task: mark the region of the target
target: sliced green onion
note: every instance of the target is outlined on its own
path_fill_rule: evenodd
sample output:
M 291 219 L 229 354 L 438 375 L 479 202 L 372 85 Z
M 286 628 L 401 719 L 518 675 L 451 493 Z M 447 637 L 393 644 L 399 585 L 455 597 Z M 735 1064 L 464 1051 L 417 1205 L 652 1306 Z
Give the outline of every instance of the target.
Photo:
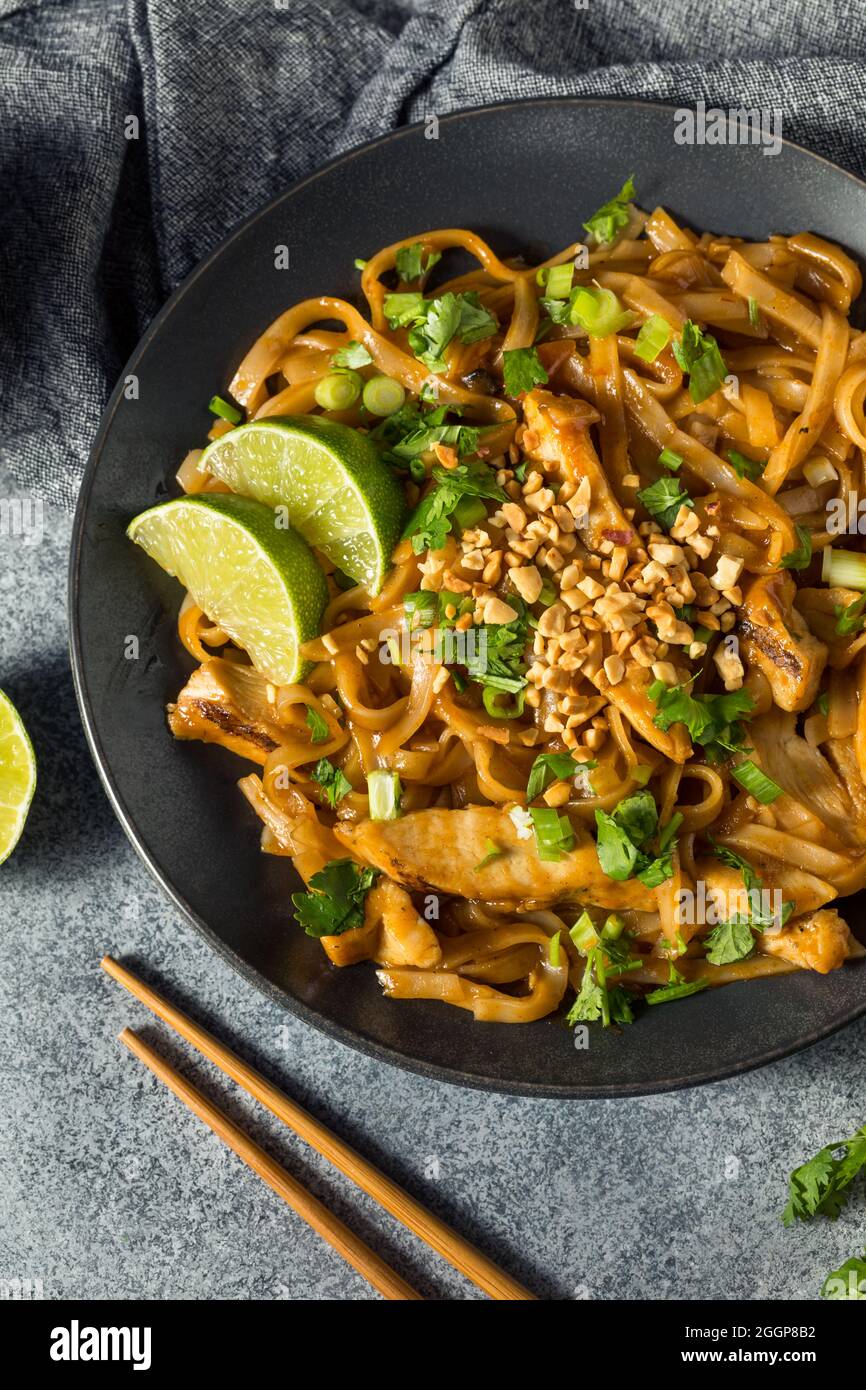
M 829 713 L 829 699 L 828 692 L 824 691 L 819 696 L 816 703 L 820 713 L 825 717 L 827 717 Z
M 367 264 L 367 260 L 360 258 L 354 258 L 354 267 L 359 270 L 363 271 Z
M 363 382 L 359 374 L 351 370 L 341 370 L 327 374 L 316 383 L 314 394 L 315 401 L 324 411 L 345 411 L 353 405 L 361 393 Z
M 218 395 L 214 395 L 211 399 L 208 406 L 210 412 L 220 417 L 233 424 L 237 424 L 243 419 L 243 413 L 237 408 Z
M 486 853 L 483 859 L 475 866 L 473 871 L 477 872 L 483 869 L 500 857 L 505 853 L 492 839 L 486 838 L 484 842 Z
M 760 309 L 757 301 L 752 295 L 748 299 L 748 312 L 750 323 L 754 328 L 759 328 L 761 325 Z
M 545 287 L 549 273 L 549 267 L 541 266 L 536 271 L 535 278 L 536 284 L 541 288 Z
M 560 964 L 560 932 L 556 932 L 549 940 L 549 946 L 548 950 L 550 963 L 554 968 L 558 968 Z
M 557 299 L 567 299 L 571 292 L 574 267 L 572 261 L 551 267 L 546 280 L 546 297 Z
M 487 511 L 483 500 L 479 497 L 468 495 L 460 498 L 455 507 L 454 515 L 461 530 L 471 529 L 486 519 Z
M 866 554 L 828 547 L 823 551 L 822 580 L 831 586 L 866 591 Z
M 436 621 L 438 606 L 438 599 L 437 594 L 431 591 L 420 591 L 405 594 L 403 600 L 404 611 L 409 621 L 410 628 L 428 628 L 434 625 Z
M 762 804 L 768 805 L 775 801 L 783 792 L 783 788 L 765 774 L 761 768 L 751 760 L 747 760 L 731 769 L 731 774 L 741 787 Z
M 573 828 L 567 817 L 559 814 L 554 808 L 542 807 L 530 807 L 530 814 L 532 818 L 538 856 L 541 861 L 555 862 L 561 860 L 562 854 L 574 849 L 575 839 Z
M 569 933 L 574 944 L 580 953 L 585 954 L 599 944 L 600 938 L 593 922 L 588 913 L 584 911 L 579 919 L 571 928 Z
M 371 820 L 382 821 L 395 819 L 399 817 L 402 789 L 398 774 L 384 769 L 375 769 L 368 774 L 367 781 L 369 804 L 369 816 Z
M 545 581 L 543 584 L 536 601 L 541 603 L 546 606 L 552 605 L 556 599 L 557 595 L 557 591 L 551 582 Z
M 693 629 L 694 635 L 694 640 L 700 643 L 706 644 L 714 636 L 714 632 L 708 628 L 702 625 L 698 625 Z
M 489 686 L 484 686 L 482 690 L 482 699 L 485 710 L 489 716 L 499 719 L 511 719 L 520 717 L 523 713 L 526 695 L 526 691 L 522 689 L 515 693 L 513 704 L 506 706 L 500 705 L 496 703 L 497 696 L 502 693 Z
M 384 417 L 391 415 L 403 405 L 406 393 L 401 383 L 387 376 L 378 375 L 369 379 L 363 387 L 363 405 L 374 415 Z
M 635 355 L 647 362 L 653 362 L 667 345 L 670 340 L 672 332 L 670 324 L 660 314 L 652 314 L 646 320 L 641 327 L 635 343 Z
M 649 781 L 652 774 L 652 768 L 647 765 L 637 764 L 631 770 L 630 776 L 639 786 L 646 786 Z
M 578 288 L 573 294 L 570 315 L 571 322 L 580 325 L 592 337 L 606 337 L 631 323 L 634 316 L 623 308 L 613 291 L 601 288 Z
M 612 940 L 618 939 L 622 934 L 625 928 L 625 923 L 622 917 L 614 913 L 608 916 L 605 921 L 603 926 L 601 935 L 603 939 Z
M 658 463 L 670 471 L 675 472 L 679 470 L 683 464 L 684 460 L 682 456 L 669 448 L 664 447 L 658 457 Z

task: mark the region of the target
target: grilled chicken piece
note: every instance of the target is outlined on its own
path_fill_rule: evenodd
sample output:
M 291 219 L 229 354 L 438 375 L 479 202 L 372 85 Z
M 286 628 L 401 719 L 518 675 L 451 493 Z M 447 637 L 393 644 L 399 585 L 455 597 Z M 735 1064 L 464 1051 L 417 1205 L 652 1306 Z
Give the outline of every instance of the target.
M 434 809 L 413 812 L 389 822 L 368 821 L 335 827 L 335 834 L 356 857 L 382 870 L 399 883 L 422 890 L 428 887 L 467 899 L 478 898 L 515 905 L 529 902 L 548 905 L 564 899 L 611 909 L 655 910 L 655 895 L 636 880 L 616 882 L 601 871 L 593 838 L 578 824 L 574 822 L 575 848 L 556 862 L 540 861 L 533 838 L 521 839 L 509 814 L 497 807 L 472 807 L 458 810 Z M 476 867 L 488 853 L 487 839 L 492 840 L 504 853 L 480 871 Z
M 558 396 L 545 390 L 533 390 L 525 396 L 523 404 L 526 429 L 523 439 L 523 447 L 530 457 L 543 464 L 548 473 L 555 472 L 561 481 L 567 480 L 579 485 L 584 478 L 588 480 L 590 489 L 585 526 L 579 524 L 581 538 L 589 548 L 597 551 L 603 541 L 608 540 L 620 545 L 628 545 L 635 537 L 635 532 L 616 499 L 605 476 L 590 437 L 589 426 L 599 419 L 598 412 L 585 401 L 567 396 Z
M 261 765 L 280 743 L 281 731 L 271 718 L 271 707 L 267 700 L 267 681 L 253 668 L 215 657 L 197 669 L 180 692 L 176 704 L 168 705 L 168 722 L 174 737 L 181 739 L 196 739 L 217 743 Z
M 858 944 L 836 909 L 824 908 L 805 918 L 789 924 L 777 933 L 761 933 L 760 944 L 762 951 L 782 958 L 802 968 L 825 974 L 840 967 L 849 956 L 859 954 Z
M 611 685 L 602 666 L 591 678 L 593 683 L 612 705 L 618 709 L 629 722 L 641 738 L 676 763 L 681 764 L 686 762 L 693 750 L 685 724 L 676 723 L 666 732 L 659 729 L 653 721 L 658 707 L 649 698 L 644 687 L 633 685 L 627 678 L 616 685 Z
M 754 578 L 744 596 L 738 632 L 747 661 L 761 670 L 771 686 L 775 703 L 785 711 L 802 711 L 814 702 L 828 656 L 827 646 L 813 637 L 803 617 L 794 607 L 797 586 L 789 573 L 781 572 Z

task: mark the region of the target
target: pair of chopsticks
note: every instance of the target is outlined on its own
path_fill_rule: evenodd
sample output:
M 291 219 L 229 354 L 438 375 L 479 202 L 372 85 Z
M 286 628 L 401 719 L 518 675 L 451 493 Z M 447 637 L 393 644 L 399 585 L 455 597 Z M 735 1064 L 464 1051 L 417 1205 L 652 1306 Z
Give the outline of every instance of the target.
M 498 1300 L 530 1300 L 536 1297 L 395 1183 L 209 1033 L 109 955 L 102 958 L 101 967 L 152 1012 L 266 1108 L 400 1222 L 491 1297 Z M 162 1082 L 362 1276 L 387 1299 L 417 1300 L 423 1297 L 403 1280 L 386 1262 L 213 1103 L 132 1030 L 126 1027 L 118 1037 Z

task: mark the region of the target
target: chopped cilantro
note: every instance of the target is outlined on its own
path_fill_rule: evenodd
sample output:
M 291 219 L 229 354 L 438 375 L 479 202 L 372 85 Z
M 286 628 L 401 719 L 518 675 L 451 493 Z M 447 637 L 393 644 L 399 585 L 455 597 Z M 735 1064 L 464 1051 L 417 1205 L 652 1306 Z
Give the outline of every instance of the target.
M 596 211 L 583 225 L 586 231 L 593 235 L 599 245 L 611 243 L 618 233 L 627 226 L 630 218 L 629 203 L 635 196 L 635 189 L 632 176 L 630 176 L 616 195 Z
M 441 549 L 451 529 L 452 518 L 461 498 L 468 496 L 504 501 L 508 497 L 495 481 L 495 475 L 485 464 L 464 465 L 452 469 L 434 468 L 433 477 L 437 485 L 420 501 L 407 522 L 403 535 L 412 538 L 413 549 L 417 555 L 428 549 L 435 550 Z
M 427 251 L 425 257 L 425 247 L 420 241 L 408 246 L 398 249 L 395 259 L 397 272 L 402 282 L 413 281 L 428 273 L 441 259 L 441 253 L 436 251 Z
M 329 862 L 309 880 L 310 891 L 292 894 L 292 899 L 298 923 L 304 927 L 306 934 L 315 937 L 339 934 L 362 925 L 366 895 L 378 875 L 378 870 L 360 866 L 350 858 Z
M 335 808 L 338 801 L 353 790 L 351 782 L 346 778 L 341 769 L 337 768 L 326 758 L 321 758 L 311 772 L 311 778 L 321 786 L 331 807 Z
M 683 371 L 689 375 L 689 391 L 692 399 L 696 404 L 701 403 L 721 387 L 727 374 L 727 369 L 723 360 L 716 340 L 712 335 L 705 333 L 691 320 L 687 320 L 683 326 L 681 338 L 673 340 L 673 352 L 677 362 Z
M 656 704 L 658 711 L 653 721 L 658 728 L 665 732 L 675 723 L 684 723 L 692 742 L 702 745 L 711 759 L 718 759 L 735 752 L 744 751 L 743 732 L 740 721 L 750 715 L 754 707 L 752 698 L 745 689 L 722 694 L 692 695 L 686 686 L 667 686 L 658 679 L 648 687 L 647 694 Z
M 791 1173 L 789 1181 L 789 1199 L 781 1218 L 785 1225 L 790 1225 L 797 1219 L 805 1221 L 820 1213 L 836 1220 L 847 1201 L 853 1182 L 866 1166 L 866 1126 L 862 1126 L 850 1139 L 833 1142 L 823 1148 L 812 1158 Z
M 341 367 L 354 370 L 370 364 L 373 360 L 371 355 L 365 346 L 355 340 L 350 340 L 345 346 L 337 350 L 331 357 L 331 366 L 336 367 Z
M 781 568 L 801 570 L 808 566 L 812 557 L 812 539 L 810 531 L 798 523 L 795 528 L 798 542 L 797 547 L 783 556 L 779 562 Z
M 311 732 L 311 742 L 315 744 L 327 741 L 330 735 L 327 723 L 317 710 L 311 706 L 307 706 L 305 713 L 305 721 Z
M 505 351 L 502 356 L 502 360 L 505 389 L 509 396 L 516 397 L 530 390 L 536 385 L 542 385 L 548 382 L 548 375 L 534 346 Z
M 682 506 L 693 508 L 695 504 L 677 477 L 663 476 L 650 486 L 638 491 L 637 496 L 648 512 L 668 531 L 672 527 Z

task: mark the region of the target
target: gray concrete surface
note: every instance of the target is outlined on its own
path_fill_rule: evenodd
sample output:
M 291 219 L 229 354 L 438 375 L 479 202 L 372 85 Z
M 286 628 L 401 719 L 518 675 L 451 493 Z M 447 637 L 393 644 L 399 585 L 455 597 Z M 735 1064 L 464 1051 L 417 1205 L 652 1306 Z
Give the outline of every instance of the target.
M 839 1220 L 784 1230 L 779 1220 L 788 1170 L 831 1138 L 847 1135 L 866 1120 L 866 1020 L 797 1057 L 744 1078 L 687 1093 L 623 1102 L 538 1102 L 469 1092 L 429 1082 L 370 1061 L 281 1013 L 214 956 L 164 899 L 119 829 L 93 770 L 79 724 L 66 653 L 65 581 L 70 518 L 46 507 L 41 541 L 0 534 L 0 680 L 31 728 L 41 779 L 23 841 L 0 871 L 0 1144 L 0 1280 L 39 1279 L 45 1298 L 366 1299 L 372 1291 L 117 1044 L 116 1033 L 129 1022 L 156 1036 L 143 1011 L 101 975 L 97 963 L 105 951 L 138 959 L 220 1034 L 543 1296 L 558 1298 L 813 1298 L 827 1271 L 864 1246 L 863 1195 Z M 475 1291 L 252 1105 L 233 1100 L 228 1108 L 428 1297 L 467 1298 Z M 185 1056 L 182 1068 L 216 1096 L 224 1090 L 212 1069 Z M 0 500 L 16 494 L 0 475 Z

